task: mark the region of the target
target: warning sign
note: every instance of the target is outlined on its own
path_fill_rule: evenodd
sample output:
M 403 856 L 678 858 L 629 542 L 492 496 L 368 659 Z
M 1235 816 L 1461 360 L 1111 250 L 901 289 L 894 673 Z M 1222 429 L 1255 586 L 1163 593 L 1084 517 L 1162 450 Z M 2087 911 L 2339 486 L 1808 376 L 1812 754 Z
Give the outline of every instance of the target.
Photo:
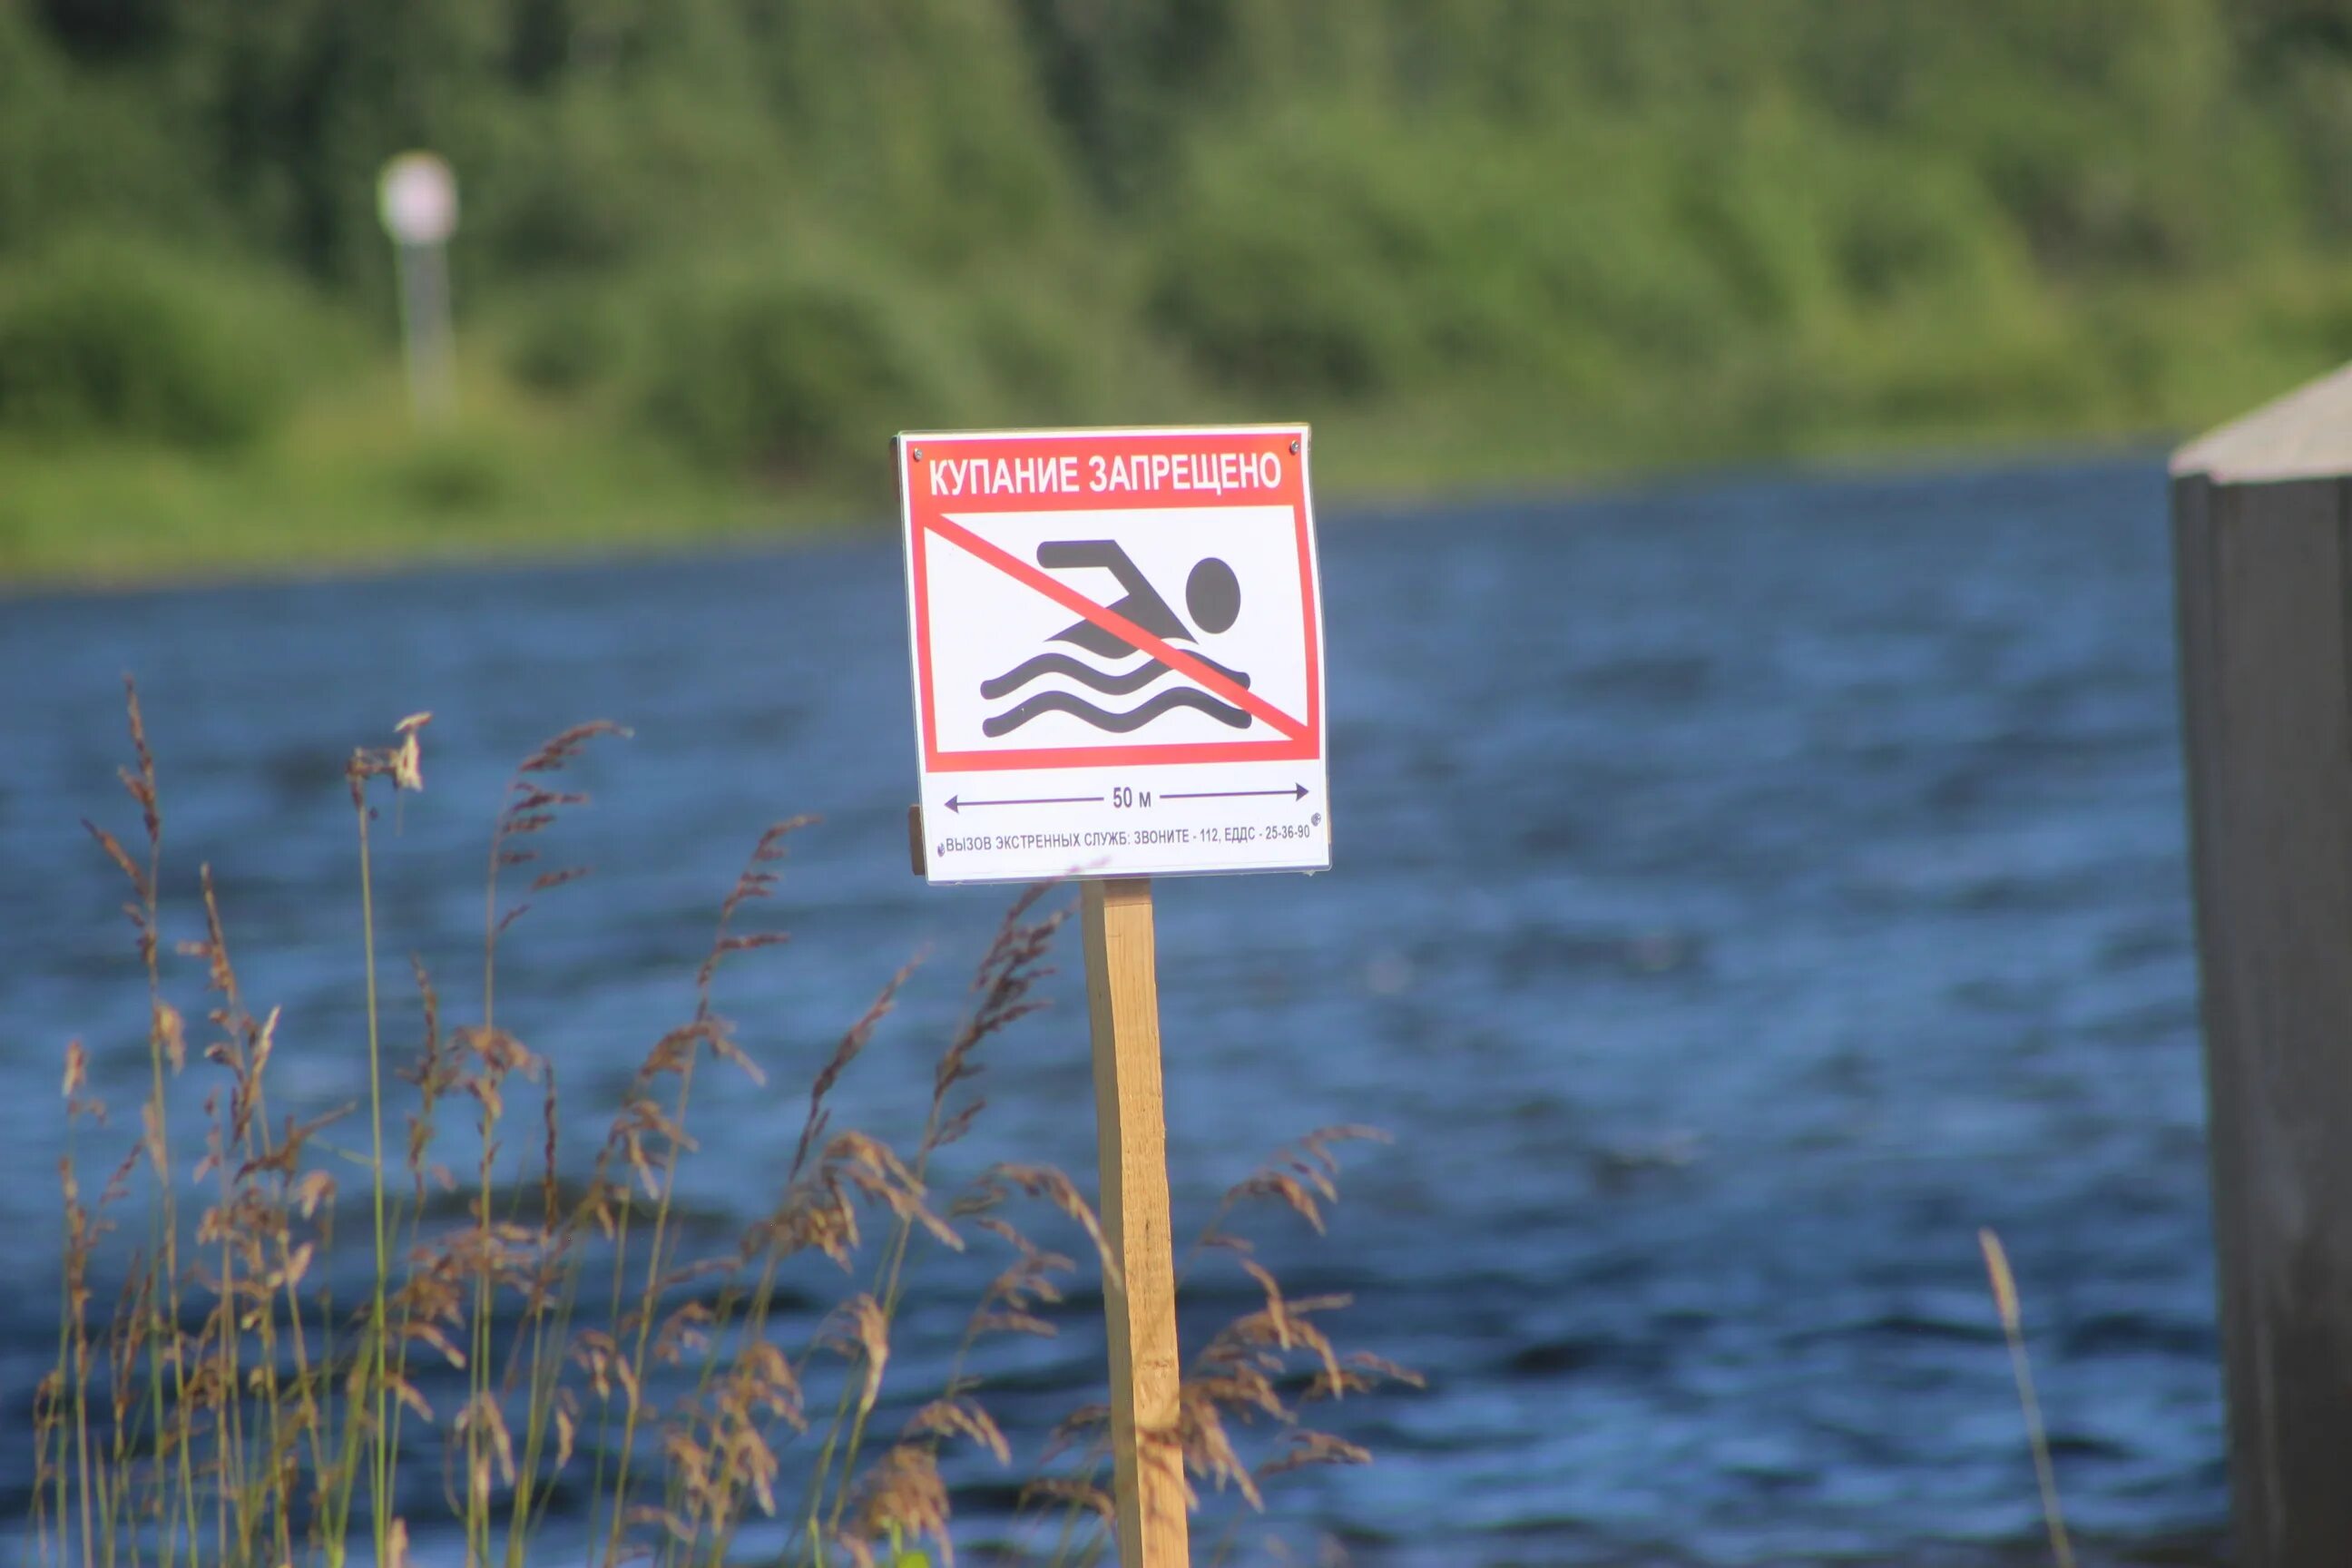
M 916 722 L 928 876 L 935 883 L 1328 868 L 1319 599 L 1303 426 L 1229 428 L 904 435 L 898 447 L 906 531 Z

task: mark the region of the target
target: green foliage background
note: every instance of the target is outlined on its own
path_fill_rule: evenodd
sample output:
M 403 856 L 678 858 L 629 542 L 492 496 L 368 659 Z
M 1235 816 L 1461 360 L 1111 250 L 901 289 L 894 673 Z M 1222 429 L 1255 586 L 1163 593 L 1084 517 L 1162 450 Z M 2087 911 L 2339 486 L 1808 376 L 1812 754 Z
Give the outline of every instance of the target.
M 888 491 L 882 438 L 906 426 L 1304 416 L 1318 423 L 1323 480 L 1361 491 L 1529 482 L 1673 464 L 2153 436 L 2215 420 L 2352 354 L 2352 0 L 0 0 L 0 571 L 115 575 L 300 558 L 610 542 L 880 510 Z M 420 438 L 400 405 L 388 249 L 373 217 L 373 179 L 389 153 L 423 144 L 459 170 L 467 217 L 455 253 L 465 418 Z

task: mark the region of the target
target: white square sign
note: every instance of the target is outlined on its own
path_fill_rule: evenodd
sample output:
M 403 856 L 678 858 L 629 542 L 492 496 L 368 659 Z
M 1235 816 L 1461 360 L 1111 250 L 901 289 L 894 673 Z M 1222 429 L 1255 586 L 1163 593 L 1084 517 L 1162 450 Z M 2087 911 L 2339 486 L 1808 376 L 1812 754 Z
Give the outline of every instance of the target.
M 907 552 L 916 726 L 927 876 L 936 884 L 1328 868 L 1320 608 L 1304 426 L 1188 429 L 908 434 L 898 444 Z

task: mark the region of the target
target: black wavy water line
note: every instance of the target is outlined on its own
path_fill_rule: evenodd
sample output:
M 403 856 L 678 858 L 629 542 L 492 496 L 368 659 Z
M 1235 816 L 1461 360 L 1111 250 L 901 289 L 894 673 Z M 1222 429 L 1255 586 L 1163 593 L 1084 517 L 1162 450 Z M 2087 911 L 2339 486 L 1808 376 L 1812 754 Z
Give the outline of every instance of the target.
M 1107 673 L 1066 654 L 1047 653 L 1034 657 L 1002 675 L 983 681 L 979 690 L 982 698 L 993 700 L 1047 675 L 1060 675 L 1109 696 L 1123 696 L 1141 689 L 1171 672 L 1169 666 L 1156 659 L 1124 673 Z M 1245 689 L 1251 683 L 1247 674 L 1228 668 L 1196 653 L 1200 662 Z
M 1005 734 L 1049 711 L 1066 712 L 1089 725 L 1114 733 L 1129 733 L 1177 707 L 1191 707 L 1232 728 L 1246 728 L 1252 720 L 1244 710 L 1223 702 L 1197 689 L 1187 688 L 1162 692 L 1127 712 L 1108 712 L 1071 694 L 1058 690 L 1041 693 L 982 721 L 982 732 L 991 738 Z

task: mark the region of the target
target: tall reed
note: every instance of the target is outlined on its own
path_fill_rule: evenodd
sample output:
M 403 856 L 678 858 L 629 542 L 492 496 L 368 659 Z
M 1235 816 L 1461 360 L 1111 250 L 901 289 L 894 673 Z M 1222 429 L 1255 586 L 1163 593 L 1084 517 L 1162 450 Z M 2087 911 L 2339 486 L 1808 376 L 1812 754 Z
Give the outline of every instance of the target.
M 132 889 L 128 910 L 148 994 L 147 1064 L 137 1132 L 92 1196 L 81 1174 L 89 1137 L 109 1135 L 83 1042 L 67 1047 L 58 1358 L 36 1397 L 35 1554 L 59 1568 L 341 1566 L 365 1509 L 364 1547 L 386 1568 L 419 1553 L 515 1568 L 572 1542 L 592 1568 L 647 1557 L 668 1568 L 714 1568 L 742 1558 L 746 1525 L 761 1521 L 761 1558 L 800 1563 L 951 1561 L 950 1447 L 1010 1465 L 1013 1447 L 982 1400 L 987 1347 L 1003 1336 L 1050 1334 L 1076 1261 L 1031 1239 L 1028 1215 L 1051 1216 L 1100 1257 L 1102 1236 L 1085 1194 L 1057 1170 L 1004 1161 L 942 1187 L 940 1155 L 971 1134 L 987 1103 L 975 1090 L 991 1040 L 1036 1012 L 1064 910 L 1042 886 L 1014 901 L 979 964 L 966 1008 L 932 1069 L 921 1130 L 906 1149 L 834 1121 L 829 1098 L 889 1016 L 915 966 L 893 973 L 838 1039 L 809 1086 L 789 1167 L 757 1217 L 717 1250 L 689 1248 L 677 1198 L 701 1078 L 723 1069 L 756 1089 L 767 1080 L 718 1002 L 721 969 L 786 938 L 754 925 L 805 816 L 764 831 L 723 899 L 678 1021 L 654 1039 L 585 1162 L 564 1157 L 555 1067 L 498 1021 L 499 952 L 532 902 L 587 873 L 539 859 L 563 815 L 590 802 L 561 779 L 592 744 L 626 733 L 602 721 L 563 731 L 519 763 L 490 826 L 479 1010 L 454 1026 L 434 976 L 414 961 L 415 1043 L 403 1064 L 378 979 L 378 801 L 424 788 L 422 712 L 348 761 L 360 902 L 367 1098 L 301 1119 L 269 1109 L 270 1065 L 292 1042 L 243 995 L 210 867 L 198 871 L 193 936 L 176 944 L 204 991 L 202 1152 L 182 1176 L 170 1128 L 191 1035 L 163 955 L 164 821 L 135 689 L 127 697 L 134 765 L 121 771 L 144 835 L 139 855 L 95 824 L 89 830 Z M 1180 1444 L 1191 1476 L 1255 1508 L 1265 1479 L 1305 1464 L 1362 1462 L 1363 1449 L 1301 1424 L 1302 1407 L 1412 1376 L 1378 1358 L 1340 1353 L 1320 1325 L 1343 1297 L 1290 1298 L 1228 1224 L 1244 1205 L 1272 1202 L 1319 1229 L 1349 1128 L 1314 1133 L 1234 1187 L 1192 1255 L 1231 1258 L 1263 1303 L 1206 1339 L 1185 1383 Z M 1105 1421 L 1097 1405 L 1076 1413 L 1039 1456 L 1015 1528 L 1042 1542 L 1024 1561 L 1097 1562 L 1106 1551 Z M 925 1259 L 981 1246 L 1003 1250 L 935 1391 L 885 1401 L 886 1376 L 912 1271 Z M 365 1232 L 363 1300 L 335 1299 L 338 1221 Z M 812 1261 L 845 1280 L 831 1310 L 810 1319 L 784 1284 Z M 437 1140 L 462 1107 L 475 1146 L 462 1175 L 434 1157 Z M 388 1075 L 412 1088 L 404 1143 L 388 1136 Z M 508 1130 L 530 1119 L 529 1167 L 502 1177 Z M 135 1216 L 140 1243 L 124 1257 L 106 1238 Z M 120 1275 L 110 1318 L 93 1308 L 100 1279 Z M 363 1149 L 334 1142 L 350 1117 L 365 1118 Z M 887 1433 L 877 1423 L 892 1405 L 912 1410 Z
M 2057 1568 L 2074 1568 L 2074 1558 L 2057 1489 L 2053 1464 L 2023 1337 L 2021 1302 L 2006 1251 L 1995 1230 L 1981 1227 L 1978 1236 L 1997 1310 L 2007 1341 L 2040 1490 L 2044 1522 Z

